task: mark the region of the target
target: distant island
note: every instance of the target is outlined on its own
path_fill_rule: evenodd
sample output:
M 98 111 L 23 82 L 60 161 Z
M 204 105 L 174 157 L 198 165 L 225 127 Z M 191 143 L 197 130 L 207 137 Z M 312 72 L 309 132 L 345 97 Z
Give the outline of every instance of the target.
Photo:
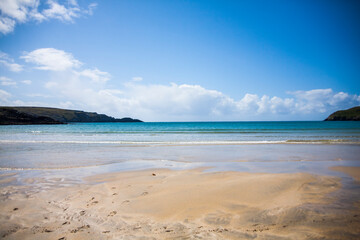
M 108 116 L 104 114 L 98 114 L 95 112 L 87 112 L 76 110 L 61 109 L 57 108 L 37 107 L 0 107 L 0 125 L 18 125 L 41 124 L 61 124 L 81 122 L 142 122 L 141 120 L 129 118 L 128 117 L 119 119 Z
M 356 106 L 358 107 L 349 108 L 351 109 L 337 111 L 328 116 L 324 121 L 360 121 L 360 106 Z

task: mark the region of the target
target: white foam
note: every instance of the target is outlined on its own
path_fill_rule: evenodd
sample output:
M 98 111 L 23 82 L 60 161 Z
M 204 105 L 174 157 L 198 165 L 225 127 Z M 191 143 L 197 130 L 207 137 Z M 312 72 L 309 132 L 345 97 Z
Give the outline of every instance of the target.
M 261 144 L 360 144 L 360 142 L 349 141 L 341 139 L 327 139 L 325 140 L 295 140 L 259 141 L 89 141 L 67 140 L 0 140 L 0 143 L 6 144 L 23 143 L 31 143 L 38 144 L 36 143 L 53 144 L 106 144 L 129 145 L 238 145 Z

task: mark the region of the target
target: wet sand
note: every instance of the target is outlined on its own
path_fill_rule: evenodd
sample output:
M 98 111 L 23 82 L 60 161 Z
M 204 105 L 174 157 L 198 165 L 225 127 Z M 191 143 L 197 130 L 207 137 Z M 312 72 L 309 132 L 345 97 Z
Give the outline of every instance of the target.
M 355 181 L 360 182 L 360 167 L 348 166 L 333 166 L 335 167 L 330 167 L 331 170 L 337 171 L 345 173 L 353 178 Z
M 53 187 L 37 192 L 28 191 L 26 186 L 8 186 L 0 188 L 0 237 L 6 239 L 158 239 L 358 239 L 360 235 L 360 199 L 354 199 L 350 206 L 340 209 L 337 194 L 342 187 L 341 179 L 337 177 L 313 175 L 306 173 L 289 174 L 226 172 L 203 172 L 204 169 L 182 170 L 153 169 L 149 170 L 104 174 L 86 178 L 84 183 L 66 187 Z

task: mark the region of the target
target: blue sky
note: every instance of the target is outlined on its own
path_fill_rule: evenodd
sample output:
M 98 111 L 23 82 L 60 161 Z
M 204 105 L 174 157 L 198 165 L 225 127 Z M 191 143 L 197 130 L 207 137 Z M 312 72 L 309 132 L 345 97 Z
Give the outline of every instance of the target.
M 105 113 L 117 117 L 129 116 L 149 121 L 257 120 L 321 120 L 334 110 L 360 105 L 360 3 L 356 1 L 158 1 L 121 0 L 117 1 L 76 1 L 0 0 L 0 105 L 28 105 L 60 107 Z

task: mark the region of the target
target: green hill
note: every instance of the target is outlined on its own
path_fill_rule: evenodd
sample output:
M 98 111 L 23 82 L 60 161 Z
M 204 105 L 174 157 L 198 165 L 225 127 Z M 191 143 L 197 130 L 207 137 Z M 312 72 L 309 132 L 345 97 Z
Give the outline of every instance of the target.
M 360 106 L 356 106 L 358 107 L 349 108 L 351 109 L 337 111 L 333 113 L 327 118 L 323 121 L 360 121 Z
M 76 122 L 142 122 L 138 119 L 126 118 L 118 119 L 108 116 L 104 114 L 98 114 L 94 112 L 87 112 L 76 110 L 61 109 L 57 108 L 33 107 L 0 107 L 0 124 L 4 125 L 5 124 L 56 124 Z

